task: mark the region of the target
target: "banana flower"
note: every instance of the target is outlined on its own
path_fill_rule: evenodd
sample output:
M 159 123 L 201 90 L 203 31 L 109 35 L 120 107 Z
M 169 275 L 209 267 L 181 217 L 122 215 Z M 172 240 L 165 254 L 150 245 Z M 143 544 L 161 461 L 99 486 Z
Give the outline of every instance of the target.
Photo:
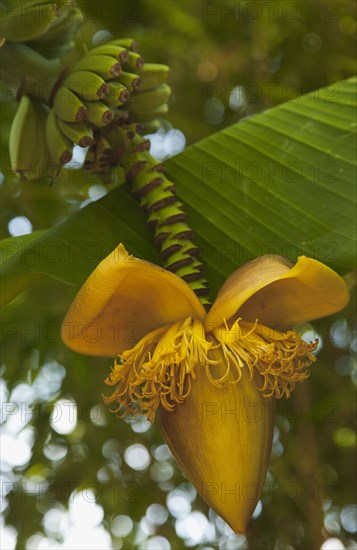
M 348 303 L 348 292 L 344 282 L 334 271 L 318 261 L 302 256 L 293 267 L 280 256 L 263 256 L 239 268 L 225 282 L 208 312 L 185 281 L 165 269 L 131 256 L 121 244 L 100 263 L 82 287 L 66 315 L 62 328 L 62 338 L 69 347 L 77 352 L 99 356 L 118 357 L 106 383 L 114 388 L 112 395 L 105 398 L 118 415 L 145 414 L 151 422 L 156 416 L 163 436 L 180 466 L 206 502 L 238 533 L 244 533 L 260 496 L 270 458 L 274 417 L 274 399 L 290 395 L 296 383 L 308 377 L 308 368 L 315 359 L 313 353 L 317 343 L 304 343 L 296 328 L 296 324 L 326 316 L 341 310 Z

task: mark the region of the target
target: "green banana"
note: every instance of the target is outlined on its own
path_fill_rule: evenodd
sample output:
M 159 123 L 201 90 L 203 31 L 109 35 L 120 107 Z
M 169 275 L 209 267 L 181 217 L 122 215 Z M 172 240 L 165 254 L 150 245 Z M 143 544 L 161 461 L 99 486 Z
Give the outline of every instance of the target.
M 96 126 L 101 127 L 106 126 L 112 122 L 116 114 L 106 105 L 103 102 L 99 101 L 92 102 L 88 101 L 84 101 L 87 108 L 87 118 L 90 122 Z
M 0 22 L 0 35 L 7 41 L 22 42 L 34 40 L 47 33 L 51 26 L 55 25 L 61 15 L 57 4 L 53 3 L 44 3 L 46 4 L 35 6 L 31 6 L 31 10 L 27 10 L 21 5 L 8 14 L 6 14 Z
M 134 52 L 138 52 L 138 43 L 134 40 L 130 38 L 123 38 L 119 39 L 116 39 L 112 41 L 110 41 L 110 44 L 121 46 L 125 48 Z
M 84 16 L 82 10 L 70 1 L 62 3 L 59 17 L 55 24 L 47 31 L 48 32 L 37 39 L 40 42 L 50 42 L 55 41 L 59 42 L 71 40 L 76 34 L 79 28 L 84 23 Z M 58 0 L 55 4 L 59 4 Z
M 74 92 L 82 98 L 91 101 L 105 98 L 109 93 L 109 88 L 105 81 L 98 75 L 90 71 L 80 70 L 82 71 L 73 71 L 64 81 L 65 86 Z
M 73 143 L 82 147 L 90 147 L 93 143 L 93 132 L 90 126 L 84 122 L 80 123 L 75 123 L 67 122 L 59 118 L 57 120 L 60 129 L 65 136 Z
M 111 43 L 107 43 L 96 47 L 91 49 L 86 52 L 86 56 L 99 55 L 108 55 L 115 58 L 121 63 L 125 63 L 129 62 L 129 54 L 128 50 L 120 46 L 115 45 Z
M 140 113 L 153 110 L 160 106 L 168 101 L 171 93 L 171 89 L 168 85 L 164 83 L 156 87 L 143 92 L 140 91 L 131 97 L 130 101 L 128 103 L 128 110 L 135 113 Z
M 130 91 L 134 91 L 140 88 L 141 84 L 141 79 L 138 75 L 131 73 L 122 71 L 117 79 L 120 83 L 125 85 L 129 90 Z
M 87 117 L 87 109 L 83 102 L 79 99 L 75 93 L 65 86 L 61 86 L 58 91 L 54 99 L 53 108 L 57 116 L 65 121 L 70 122 L 80 122 L 84 121 Z
M 121 71 L 121 66 L 116 59 L 110 56 L 106 55 L 92 55 L 88 56 L 86 55 L 77 62 L 73 68 L 73 71 L 90 71 L 95 73 L 104 79 L 109 79 L 114 78 L 119 76 Z
M 74 49 L 76 45 L 74 41 L 80 27 L 84 21 L 84 17 L 80 8 L 73 6 L 71 2 L 70 5 L 66 5 L 61 8 L 61 16 L 59 21 L 54 25 L 43 35 L 31 42 L 31 47 L 44 56 L 44 57 L 51 58 L 61 57 Z
M 138 115 L 140 123 L 143 122 L 147 122 L 152 120 L 150 119 L 155 119 L 162 118 L 168 111 L 168 105 L 165 103 L 153 109 L 134 112 Z
M 71 160 L 72 156 L 73 145 L 69 139 L 64 135 L 59 126 L 57 117 L 53 109 L 50 111 L 46 121 L 46 135 L 47 147 L 54 162 L 60 165 L 66 164 Z
M 134 71 L 142 71 L 142 70 L 144 66 L 144 61 L 143 57 L 138 54 L 133 52 L 129 52 L 129 59 L 127 63 L 125 68 L 127 68 Z
M 140 87 L 140 91 L 146 90 L 157 86 L 167 81 L 168 75 L 170 70 L 168 66 L 162 64 L 148 63 L 146 62 L 140 75 L 142 80 Z
M 165 104 L 161 105 L 155 109 L 153 109 L 150 111 L 144 111 L 136 114 L 140 122 L 148 122 L 152 120 L 163 118 L 169 111 L 169 109 L 167 103 L 163 103 Z
M 113 108 L 119 107 L 128 101 L 130 97 L 130 93 L 128 89 L 123 85 L 114 81 L 107 83 L 109 87 L 109 93 L 107 97 L 103 100 L 106 105 Z
M 51 162 L 46 144 L 45 129 L 45 122 L 47 115 L 47 110 L 40 104 L 36 104 L 29 96 L 22 96 L 11 126 L 9 140 L 9 147 L 10 159 L 14 173 L 23 180 L 35 180 L 48 175 Z

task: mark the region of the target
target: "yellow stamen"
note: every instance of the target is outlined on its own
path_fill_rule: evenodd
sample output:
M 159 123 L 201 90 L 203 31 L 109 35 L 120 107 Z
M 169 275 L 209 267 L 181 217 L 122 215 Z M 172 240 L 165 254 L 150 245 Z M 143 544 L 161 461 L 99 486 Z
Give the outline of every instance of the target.
M 120 362 L 115 364 L 111 373 L 105 382 L 109 385 L 116 385 L 116 389 L 111 396 L 103 398 L 106 403 L 118 403 L 118 407 L 113 411 L 124 417 L 128 413 L 135 415 L 146 414 L 149 420 L 154 420 L 156 410 L 159 405 L 163 406 L 166 410 L 173 410 L 177 404 L 182 403 L 191 390 L 191 381 L 195 376 L 194 369 L 198 366 L 204 366 L 209 360 L 206 353 L 213 345 L 204 339 L 203 325 L 200 321 L 189 318 L 182 322 L 178 322 L 168 327 L 163 327 L 148 334 L 132 349 L 124 352 L 119 358 Z
M 282 332 L 271 329 L 258 323 L 243 322 L 239 318 L 230 329 L 224 319 L 225 326 L 206 336 L 203 322 L 189 318 L 184 321 L 160 328 L 148 334 L 133 348 L 124 352 L 115 363 L 111 373 L 105 381 L 107 385 L 117 386 L 111 396 L 103 398 L 107 404 L 118 404 L 114 410 L 119 416 L 145 414 L 150 421 L 154 420 L 157 408 L 161 405 L 165 410 L 172 411 L 177 405 L 182 403 L 190 392 L 196 368 L 204 368 L 210 382 L 221 389 L 228 383 L 238 383 L 245 369 L 250 379 L 254 381 L 264 396 L 280 398 L 284 395 L 289 397 L 297 381 L 301 381 L 309 376 L 308 368 L 315 359 L 311 352 L 317 347 L 317 342 L 306 344 L 295 331 Z M 229 375 L 233 372 L 234 378 Z
M 309 375 L 308 367 L 317 359 L 312 353 L 317 347 L 318 341 L 307 343 L 294 331 L 282 332 L 267 327 L 258 323 L 244 322 L 238 319 L 229 330 L 218 329 L 214 333 L 214 337 L 219 341 L 224 359 L 230 365 L 230 369 L 235 370 L 236 378 L 232 382 L 239 382 L 243 368 L 248 368 L 250 379 L 254 379 L 264 397 L 271 397 L 280 398 L 284 396 L 289 397 L 295 386 L 296 382 L 305 380 Z M 218 386 L 222 386 L 221 380 L 212 380 Z

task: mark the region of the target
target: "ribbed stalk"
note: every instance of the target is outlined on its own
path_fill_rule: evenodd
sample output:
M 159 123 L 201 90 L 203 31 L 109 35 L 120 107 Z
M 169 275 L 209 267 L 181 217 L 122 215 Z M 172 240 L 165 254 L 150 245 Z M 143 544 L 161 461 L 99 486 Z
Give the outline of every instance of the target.
M 137 127 L 122 129 L 123 140 L 120 158 L 120 163 L 126 173 L 127 181 L 132 184 L 134 195 L 140 200 L 140 204 L 146 211 L 148 218 L 148 225 L 154 231 L 156 245 L 160 248 L 160 253 L 164 261 L 165 268 L 175 273 L 186 281 L 196 294 L 204 305 L 208 305 L 208 284 L 202 274 L 203 266 L 198 258 L 199 248 L 193 243 L 194 233 L 187 223 L 185 214 L 182 207 L 176 196 L 174 183 L 169 180 L 163 172 L 164 166 L 152 157 L 149 152 L 150 142 L 137 133 Z

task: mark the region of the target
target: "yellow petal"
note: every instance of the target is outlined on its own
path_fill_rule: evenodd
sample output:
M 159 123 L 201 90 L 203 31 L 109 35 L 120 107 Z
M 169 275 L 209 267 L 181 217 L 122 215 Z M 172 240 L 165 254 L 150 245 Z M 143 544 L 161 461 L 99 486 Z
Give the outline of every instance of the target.
M 276 281 L 259 291 L 240 308 L 239 314 L 247 320 L 259 318 L 260 323 L 287 327 L 294 324 L 321 318 L 335 313 L 343 309 L 349 301 L 349 294 L 346 284 L 338 274 L 321 262 L 302 256 L 291 270 Z
M 214 303 L 208 313 L 206 320 L 207 330 L 212 331 L 222 324 L 224 318 L 227 320 L 235 316 L 242 305 L 255 293 L 265 286 L 276 280 L 290 270 L 291 266 L 280 256 L 270 256 L 266 255 L 251 261 L 238 269 L 230 275 L 221 288 Z
M 148 262 L 130 256 L 121 244 L 98 265 L 80 290 L 67 313 L 62 325 L 62 339 L 67 346 L 80 353 L 112 357 L 132 347 L 147 333 L 160 327 L 191 316 L 203 320 L 206 314 L 202 305 L 194 293 L 186 283 L 176 275 Z
M 254 382 L 244 373 L 238 383 L 227 383 L 224 388 L 217 388 L 208 380 L 204 368 L 197 366 L 196 371 L 197 378 L 192 383 L 191 392 L 182 404 L 178 405 L 172 413 L 159 406 L 157 417 L 161 432 L 178 463 L 208 505 L 214 509 L 231 527 L 236 533 L 244 533 L 261 493 L 270 457 L 274 419 L 274 399 L 264 399 Z
M 284 259 L 278 256 L 264 256 L 258 260 L 248 263 L 230 276 L 222 287 L 206 319 L 208 331 L 222 324 L 222 318 L 234 320 L 240 316 L 247 321 L 254 321 L 258 318 L 260 323 L 272 326 L 282 327 L 301 322 L 320 318 L 334 313 L 344 308 L 349 301 L 349 294 L 343 279 L 331 269 L 318 261 L 302 256 L 298 260 L 294 267 L 290 267 Z

